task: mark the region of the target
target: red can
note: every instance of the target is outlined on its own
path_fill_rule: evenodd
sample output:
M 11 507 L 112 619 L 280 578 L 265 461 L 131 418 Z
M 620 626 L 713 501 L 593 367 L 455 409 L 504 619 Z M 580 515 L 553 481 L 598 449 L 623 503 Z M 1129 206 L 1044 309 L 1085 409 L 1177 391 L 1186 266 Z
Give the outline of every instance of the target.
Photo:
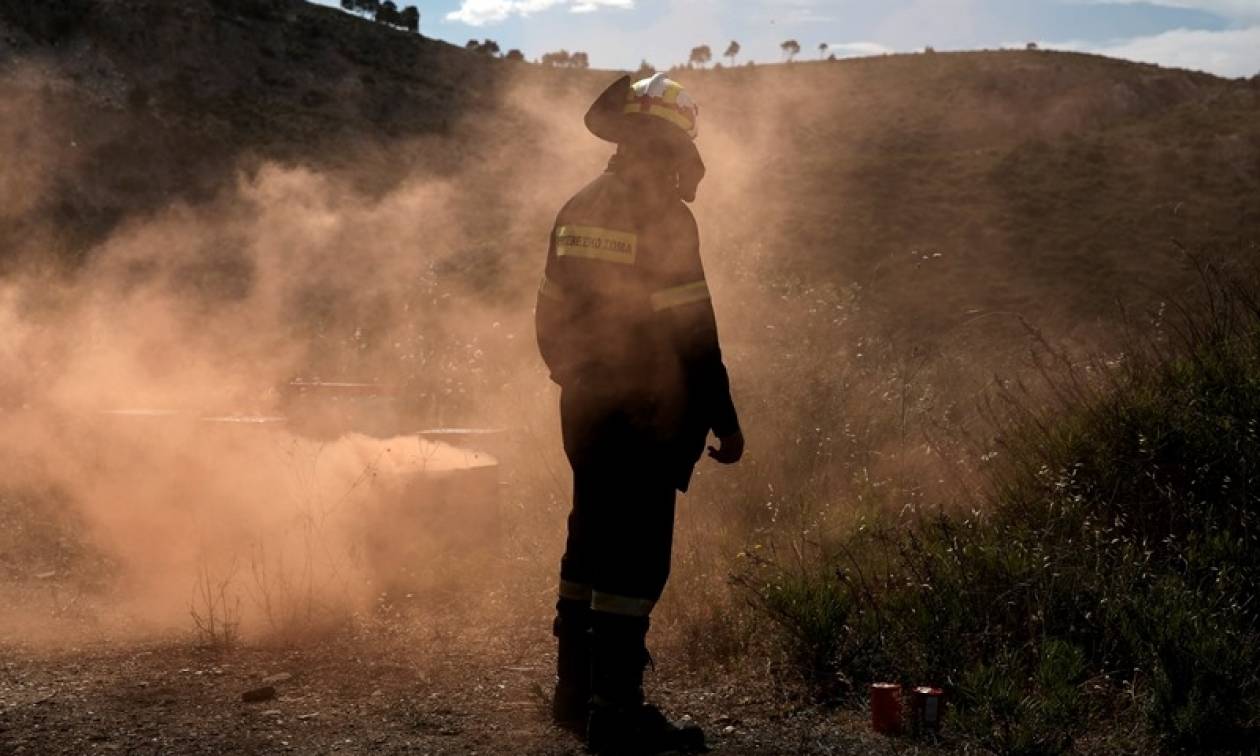
M 902 716 L 901 685 L 893 683 L 875 683 L 870 686 L 870 703 L 872 726 L 875 732 L 883 734 L 891 734 L 899 732 L 902 727 Z
M 939 688 L 923 686 L 914 688 L 912 692 L 912 700 L 913 722 L 916 730 L 926 732 L 935 732 L 939 731 L 944 714 L 944 691 Z

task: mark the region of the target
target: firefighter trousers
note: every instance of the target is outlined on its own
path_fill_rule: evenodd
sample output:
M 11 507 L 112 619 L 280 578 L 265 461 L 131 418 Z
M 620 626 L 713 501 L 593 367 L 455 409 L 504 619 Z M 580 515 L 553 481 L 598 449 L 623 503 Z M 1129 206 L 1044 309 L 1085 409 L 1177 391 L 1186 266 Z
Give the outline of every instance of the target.
M 631 395 L 585 390 L 579 386 L 562 391 L 561 414 L 565 449 L 574 474 L 573 506 L 569 516 L 566 549 L 561 561 L 559 598 L 554 631 L 559 640 L 558 688 L 565 696 L 615 706 L 635 706 L 641 704 L 643 672 L 649 657 L 645 646 L 650 614 L 665 586 L 670 570 L 676 495 L 677 464 L 651 422 L 650 404 L 634 400 Z
M 573 505 L 568 520 L 568 536 L 561 564 L 561 598 L 588 603 L 593 611 L 629 617 L 647 618 L 661 594 L 669 576 L 675 512 L 675 469 L 667 444 L 661 443 L 640 402 L 624 396 L 611 396 L 577 387 L 562 391 L 561 414 L 565 447 L 574 475 Z

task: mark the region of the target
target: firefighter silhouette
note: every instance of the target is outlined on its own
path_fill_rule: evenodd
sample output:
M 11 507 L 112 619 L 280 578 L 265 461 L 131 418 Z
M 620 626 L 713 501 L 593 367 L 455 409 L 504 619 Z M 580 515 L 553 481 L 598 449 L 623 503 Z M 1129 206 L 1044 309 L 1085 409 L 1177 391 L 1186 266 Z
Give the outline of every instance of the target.
M 696 727 L 677 728 L 643 698 L 643 675 L 649 659 L 646 643 L 650 615 L 665 586 L 670 568 L 676 492 L 685 491 L 711 431 L 720 443 L 708 451 L 719 463 L 732 464 L 742 457 L 744 443 L 720 349 L 713 307 L 701 260 L 697 224 L 686 203 L 694 200 L 705 169 L 696 146 L 698 107 L 681 86 L 660 74 L 635 83 L 625 76 L 605 91 L 586 114 L 586 126 L 597 136 L 618 146 L 606 172 L 576 194 L 561 210 L 554 226 L 536 310 L 537 342 L 554 381 L 560 385 L 563 446 L 573 469 L 574 490 L 554 628 L 558 643 L 558 677 L 553 712 L 557 723 L 583 736 L 596 754 L 635 754 L 704 749 L 704 734 Z

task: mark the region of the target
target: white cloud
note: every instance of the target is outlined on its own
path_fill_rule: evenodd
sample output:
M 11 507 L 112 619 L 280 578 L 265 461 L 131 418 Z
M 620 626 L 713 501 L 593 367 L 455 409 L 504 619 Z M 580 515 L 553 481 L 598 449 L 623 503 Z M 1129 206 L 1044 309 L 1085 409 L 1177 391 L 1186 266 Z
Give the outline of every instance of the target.
M 610 7 L 629 10 L 634 8 L 634 0 L 581 0 L 571 5 L 570 12 L 575 13 L 587 13 L 595 11 L 605 7 Z
M 526 16 L 558 6 L 568 6 L 572 13 L 589 13 L 605 8 L 633 9 L 635 0 L 462 0 L 459 9 L 446 14 L 446 20 L 460 22 L 474 26 L 480 26 L 501 22 L 514 15 Z
M 856 42 L 832 43 L 828 44 L 828 53 L 833 54 L 840 58 L 874 56 L 890 54 L 896 51 L 892 48 L 875 42 L 864 41 Z
M 1076 42 L 1060 43 L 1046 43 L 1043 47 L 1091 52 L 1113 57 L 1208 72 L 1227 77 L 1247 77 L 1260 74 L 1260 24 L 1246 28 L 1217 31 L 1178 29 L 1151 36 L 1098 44 Z

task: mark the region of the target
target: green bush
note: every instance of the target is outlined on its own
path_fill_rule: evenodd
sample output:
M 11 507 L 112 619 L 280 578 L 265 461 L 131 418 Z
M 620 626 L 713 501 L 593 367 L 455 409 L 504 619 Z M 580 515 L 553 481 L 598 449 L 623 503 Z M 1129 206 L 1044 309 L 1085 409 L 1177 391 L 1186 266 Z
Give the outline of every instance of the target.
M 843 668 L 852 668 L 854 659 L 847 658 L 846 645 L 853 636 L 853 628 L 850 623 L 853 605 L 851 597 L 838 576 L 782 575 L 778 580 L 761 587 L 762 606 L 785 632 L 788 660 L 816 690 L 836 692 L 843 686 L 840 676 Z
M 1056 370 L 1057 355 L 1047 351 L 1045 401 L 1024 390 L 1000 394 L 999 448 L 987 504 L 968 515 L 890 518 L 825 544 L 814 567 L 783 569 L 764 563 L 751 586 L 782 632 L 790 660 L 820 695 L 832 695 L 836 679 L 855 689 L 877 679 L 946 685 L 955 701 L 953 726 L 982 746 L 1001 753 L 1061 753 L 1117 710 L 1121 690 L 1136 698 L 1152 736 L 1172 750 L 1237 749 L 1256 744 L 1260 728 L 1260 606 L 1253 598 L 1260 572 L 1260 309 L 1253 284 L 1239 285 L 1206 268 L 1206 314 L 1186 316 L 1168 336 L 1135 344 L 1118 363 L 1092 365 L 1088 371 Z M 1086 694 L 1085 681 L 1105 695 Z
M 1002 754 L 1045 754 L 1060 753 L 1070 748 L 1084 713 L 1084 699 L 1080 690 L 1086 668 L 1084 653 L 1072 644 L 1048 639 L 1034 654 L 1022 655 L 1013 651 L 1002 652 L 992 663 L 980 663 L 964 674 L 958 686 L 955 706 L 950 720 L 959 730 L 974 737 L 984 747 Z

